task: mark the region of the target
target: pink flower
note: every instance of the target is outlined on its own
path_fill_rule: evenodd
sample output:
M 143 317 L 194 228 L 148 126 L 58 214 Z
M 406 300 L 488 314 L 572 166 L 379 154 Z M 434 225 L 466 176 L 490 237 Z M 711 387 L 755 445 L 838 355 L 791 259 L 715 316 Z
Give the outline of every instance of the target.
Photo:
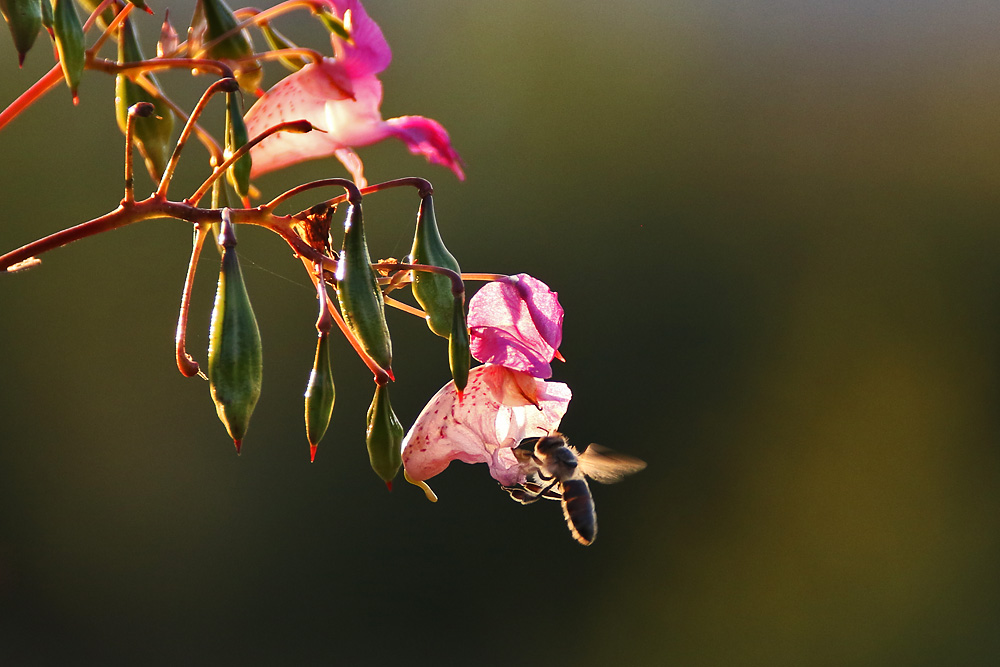
M 402 140 L 412 153 L 423 155 L 429 162 L 449 167 L 460 179 L 464 179 L 460 158 L 452 147 L 446 130 L 434 120 L 418 116 L 405 116 L 383 120 L 379 109 L 382 97 L 382 86 L 376 75 L 387 67 L 391 59 L 391 52 L 379 28 L 357 0 L 326 0 L 330 11 L 343 20 L 353 39 L 349 43 L 335 35 L 330 36 L 336 58 L 324 58 L 318 63 L 312 63 L 281 80 L 259 99 L 247 113 L 244 119 L 251 137 L 280 122 L 305 119 L 324 132 L 302 134 L 282 133 L 270 137 L 250 150 L 253 161 L 252 177 L 306 160 L 331 156 L 337 157 L 361 186 L 365 183 L 362 160 L 351 148 L 373 144 L 390 136 Z
M 564 383 L 541 381 L 522 372 L 490 364 L 473 368 L 461 399 L 452 381 L 439 390 L 422 411 L 403 441 L 402 461 L 408 477 L 414 481 L 425 480 L 441 472 L 454 460 L 470 463 L 487 463 L 493 478 L 505 486 L 523 482 L 525 477 L 512 450 L 525 438 L 543 436 L 557 428 L 571 400 L 571 391 Z
M 547 378 L 552 376 L 551 363 L 561 342 L 563 311 L 556 294 L 545 283 L 525 274 L 520 274 L 484 285 L 470 300 L 468 322 L 470 329 L 472 354 L 477 360 L 525 372 L 536 378 Z
M 492 476 L 506 487 L 524 481 L 525 477 L 512 450 L 525 438 L 544 436 L 557 429 L 571 399 L 571 391 L 565 384 L 543 380 L 551 375 L 550 363 L 561 340 L 563 312 L 556 295 L 543 283 L 528 275 L 521 274 L 487 284 L 470 301 L 468 321 L 472 335 L 471 345 L 474 356 L 485 364 L 471 370 L 465 391 L 460 395 L 452 381 L 437 392 L 420 414 L 404 440 L 402 458 L 407 475 L 414 481 L 425 480 L 441 472 L 454 460 L 470 463 L 487 463 Z

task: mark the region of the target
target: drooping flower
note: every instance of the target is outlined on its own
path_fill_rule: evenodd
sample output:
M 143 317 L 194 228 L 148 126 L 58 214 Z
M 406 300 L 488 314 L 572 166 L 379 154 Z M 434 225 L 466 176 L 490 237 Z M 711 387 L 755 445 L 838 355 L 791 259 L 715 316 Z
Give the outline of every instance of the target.
M 245 119 L 251 137 L 282 121 L 305 119 L 322 131 L 303 134 L 281 133 L 268 138 L 252 149 L 253 177 L 306 160 L 331 156 L 337 157 L 360 185 L 364 185 L 363 164 L 353 148 L 372 144 L 390 137 L 402 140 L 413 154 L 423 155 L 429 162 L 449 167 L 461 179 L 465 179 L 460 158 L 452 146 L 447 132 L 437 121 L 419 116 L 403 116 L 384 120 L 381 115 L 382 86 L 376 75 L 387 67 L 391 59 L 391 52 L 378 26 L 367 14 L 358 0 L 327 0 L 328 10 L 343 21 L 351 36 L 350 42 L 335 34 L 330 34 L 335 57 L 312 63 L 283 79 L 263 95 L 247 113 Z
M 545 283 L 525 274 L 520 274 L 486 284 L 470 300 L 468 323 L 470 329 L 472 354 L 477 360 L 525 372 L 536 378 L 547 378 L 552 376 L 551 363 L 561 342 L 563 311 L 556 294 Z
M 494 479 L 507 486 L 523 482 L 525 477 L 512 450 L 524 439 L 545 435 L 557 429 L 571 399 L 571 391 L 564 383 L 544 381 L 551 375 L 550 363 L 561 340 L 563 312 L 556 295 L 544 283 L 524 273 L 485 285 L 470 301 L 468 321 L 473 339 L 473 355 L 485 364 L 472 370 L 465 391 L 460 395 L 452 381 L 439 390 L 422 411 L 403 441 L 403 464 L 409 478 L 415 481 L 425 480 L 441 472 L 454 460 L 470 463 L 487 463 Z
M 506 486 L 524 482 L 524 476 L 512 451 L 524 438 L 543 436 L 557 428 L 571 400 L 571 391 L 565 384 L 540 380 L 522 372 L 491 364 L 487 364 L 471 370 L 468 382 L 461 399 L 452 381 L 446 385 L 429 401 L 404 439 L 402 456 L 403 464 L 409 478 L 413 480 L 425 480 L 441 472 L 454 460 L 470 463 L 486 463 L 494 479 Z

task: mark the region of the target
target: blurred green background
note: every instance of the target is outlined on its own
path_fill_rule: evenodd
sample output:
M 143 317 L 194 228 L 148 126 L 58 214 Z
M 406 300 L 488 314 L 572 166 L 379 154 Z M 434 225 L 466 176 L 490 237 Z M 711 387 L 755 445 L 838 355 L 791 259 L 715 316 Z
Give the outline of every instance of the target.
M 33 271 L 0 280 L 0 663 L 18 664 L 671 665 L 993 665 L 1000 659 L 1000 258 L 999 7 L 995 2 L 648 0 L 628 2 L 367 1 L 393 48 L 395 61 L 385 75 L 384 115 L 423 114 L 443 122 L 468 165 L 465 184 L 391 142 L 361 150 L 371 181 L 418 174 L 434 181 L 441 230 L 465 270 L 532 273 L 559 291 L 567 313 L 560 379 L 575 395 L 562 429 L 579 443 L 595 441 L 647 459 L 650 468 L 619 486 L 594 489 L 602 533 L 589 549 L 570 540 L 556 504 L 517 507 L 479 467 L 456 464 L 434 480 L 436 506 L 402 482 L 390 495 L 368 467 L 362 432 L 372 387 L 366 371 L 341 343 L 335 363 L 339 391 L 332 429 L 309 466 L 301 399 L 313 355 L 313 296 L 301 267 L 280 240 L 258 229 L 241 230 L 241 256 L 265 344 L 265 388 L 241 457 L 235 455 L 201 380 L 181 378 L 172 364 L 172 339 L 191 230 L 178 222 L 148 222 L 53 252 Z M 61 86 L 0 134 L 0 246 L 3 251 L 112 209 L 121 195 L 121 139 L 113 120 L 111 78 L 90 73 L 75 109 Z M 396 412 L 407 425 L 448 376 L 444 345 L 412 317 L 393 313 Z M 365 204 L 373 255 L 399 257 L 408 251 L 417 198 L 392 191 Z M 43 38 L 20 72 L 8 37 L 0 38 L 0 103 L 6 104 L 52 65 Z M 189 349 L 203 360 L 217 259 L 208 253 L 195 292 Z M 264 193 L 343 171 L 331 161 L 313 162 L 260 180 Z M 160 77 L 167 89 L 189 105 L 207 81 L 181 72 Z M 191 150 L 173 193 L 185 195 L 204 177 L 203 151 Z M 277 27 L 326 52 L 325 37 L 300 14 Z M 138 16 L 151 54 L 159 19 Z M 191 14 L 190 1 L 169 7 L 179 29 Z

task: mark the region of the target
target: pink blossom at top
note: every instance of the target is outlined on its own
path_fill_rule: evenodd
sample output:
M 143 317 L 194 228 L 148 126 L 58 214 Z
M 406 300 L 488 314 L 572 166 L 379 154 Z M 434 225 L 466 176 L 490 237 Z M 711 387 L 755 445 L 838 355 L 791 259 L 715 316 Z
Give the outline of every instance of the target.
M 425 480 L 441 472 L 454 460 L 470 463 L 487 463 L 493 478 L 506 486 L 523 482 L 525 478 L 512 451 L 524 438 L 543 436 L 557 429 L 571 398 L 571 390 L 563 383 L 544 381 L 505 367 L 487 364 L 475 368 L 470 372 L 469 381 L 461 397 L 451 381 L 436 393 L 422 411 L 403 441 L 402 459 L 407 475 L 413 480 Z
M 364 185 L 363 163 L 351 148 L 373 144 L 391 136 L 402 140 L 413 154 L 423 155 L 429 162 L 449 167 L 460 179 L 464 179 L 460 156 L 452 147 L 448 133 L 437 121 L 419 116 L 405 116 L 383 120 L 380 110 L 382 86 L 376 75 L 387 67 L 391 59 L 391 52 L 377 24 L 371 20 L 358 0 L 326 0 L 330 11 L 343 20 L 352 37 L 350 42 L 331 34 L 335 58 L 324 58 L 284 78 L 263 95 L 246 114 L 245 119 L 250 136 L 254 136 L 279 122 L 304 119 L 323 132 L 314 131 L 306 134 L 280 133 L 266 139 L 251 150 L 253 164 L 251 176 L 256 177 L 273 170 L 315 158 L 335 156 L 342 162 L 359 185 Z
M 471 337 L 471 353 L 477 360 L 525 372 L 536 378 L 549 378 L 552 374 L 550 363 L 561 343 L 563 311 L 556 294 L 545 283 L 523 273 L 486 284 L 470 299 L 468 319 Z

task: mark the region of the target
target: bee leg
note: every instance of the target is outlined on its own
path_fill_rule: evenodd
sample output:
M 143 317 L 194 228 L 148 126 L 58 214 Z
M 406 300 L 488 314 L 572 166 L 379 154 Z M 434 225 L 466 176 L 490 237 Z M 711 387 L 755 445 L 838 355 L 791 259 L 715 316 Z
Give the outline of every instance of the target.
M 531 490 L 520 485 L 514 486 L 502 486 L 501 488 L 509 493 L 512 499 L 522 504 L 531 504 L 538 500 L 540 496 Z

